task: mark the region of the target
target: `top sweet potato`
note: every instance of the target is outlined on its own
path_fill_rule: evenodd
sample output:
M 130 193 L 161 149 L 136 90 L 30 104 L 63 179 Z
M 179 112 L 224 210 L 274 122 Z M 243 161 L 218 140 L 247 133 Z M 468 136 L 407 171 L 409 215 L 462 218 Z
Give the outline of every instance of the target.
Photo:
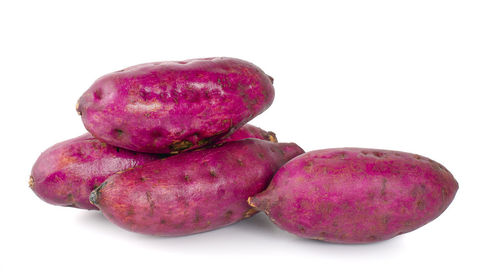
M 84 125 L 95 137 L 112 145 L 136 151 L 154 153 L 173 153 L 196 148 L 212 143 L 231 133 L 268 108 L 274 99 L 274 89 L 272 85 L 272 79 L 256 66 L 248 62 L 232 58 L 208 58 L 174 62 L 154 62 L 130 67 L 101 77 L 80 98 L 76 109 L 81 114 Z

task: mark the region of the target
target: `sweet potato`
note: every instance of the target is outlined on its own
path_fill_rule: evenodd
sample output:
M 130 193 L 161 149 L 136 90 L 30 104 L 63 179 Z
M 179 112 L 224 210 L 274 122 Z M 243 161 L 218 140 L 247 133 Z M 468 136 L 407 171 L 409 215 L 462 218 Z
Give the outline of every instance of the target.
M 328 149 L 309 152 L 297 157 L 286 164 L 277 172 L 266 191 L 248 199 L 250 205 L 266 212 L 273 222 L 283 229 L 302 237 L 338 243 L 365 243 L 383 240 L 417 229 L 440 215 L 452 201 L 458 189 L 458 185 L 451 173 L 440 164 L 427 158 L 418 155 L 400 152 L 374 149 L 346 148 L 342 149 Z
M 271 78 L 255 65 L 242 60 L 231 58 L 209 58 L 174 62 L 159 62 L 137 65 L 100 77 L 83 95 L 76 106 L 87 130 L 96 137 L 112 145 L 136 151 L 154 153 L 174 153 L 198 148 L 217 141 L 225 136 L 230 134 L 269 107 L 274 99 L 274 90 Z
M 49 203 L 57 205 L 68 206 L 86 209 L 98 209 L 88 201 L 91 191 L 100 185 L 110 175 L 147 162 L 164 157 L 166 155 L 140 153 L 108 145 L 98 140 L 91 135 L 87 134 L 57 144 L 43 152 L 33 167 L 30 179 L 30 186 L 39 197 Z M 252 125 L 245 125 L 236 131 L 232 136 L 216 144 L 247 138 L 259 138 L 272 141 L 276 140 L 274 133 L 265 131 Z
M 234 223 L 255 213 L 245 200 L 265 189 L 277 169 L 288 160 L 304 152 L 300 147 L 292 143 L 274 143 L 257 139 L 244 139 L 223 144 L 217 147 L 186 152 L 160 160 L 154 161 L 124 172 L 110 176 L 103 184 L 91 193 L 90 201 L 98 207 L 108 219 L 125 229 L 141 233 L 165 236 L 174 236 L 192 234 L 215 229 Z
M 42 200 L 55 205 L 69 206 L 86 209 L 98 209 L 88 201 L 88 199 L 91 191 L 101 184 L 110 175 L 123 170 L 161 158 L 159 155 L 146 154 L 134 152 L 111 146 L 94 138 L 93 136 L 87 133 L 81 136 L 56 144 L 45 151 L 39 156 L 32 169 L 29 185 L 32 189 Z

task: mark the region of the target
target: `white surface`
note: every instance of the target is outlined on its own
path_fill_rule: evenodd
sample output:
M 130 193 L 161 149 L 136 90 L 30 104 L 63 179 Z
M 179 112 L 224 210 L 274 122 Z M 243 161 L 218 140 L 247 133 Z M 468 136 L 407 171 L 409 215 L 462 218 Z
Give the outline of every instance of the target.
M 498 271 L 499 190 L 500 136 L 499 122 L 500 58 L 500 3 L 496 1 L 434 1 L 272 1 L 178 1 L 138 2 L 70 1 L 1 1 L 0 6 L 0 56 L 1 180 L 0 271 L 7 271 L 170 271 L 265 271 L 271 269 L 282 271 L 409 271 L 452 270 Z M 177 238 L 150 237 L 125 231 L 111 224 L 98 213 L 49 205 L 38 199 L 28 187 L 29 170 L 39 154 L 54 143 L 82 134 L 85 130 L 75 110 L 75 102 L 97 77 L 128 66 L 149 61 L 176 60 L 209 56 L 232 56 L 252 61 L 275 78 L 276 98 L 272 107 L 251 123 L 276 132 L 280 141 L 295 141 L 307 150 L 332 147 L 354 146 L 392 149 L 418 153 L 441 162 L 453 173 L 460 185 L 456 199 L 441 217 L 418 230 L 385 242 L 358 246 L 337 245 L 299 239 L 278 229 L 262 214 L 235 225 L 207 233 Z

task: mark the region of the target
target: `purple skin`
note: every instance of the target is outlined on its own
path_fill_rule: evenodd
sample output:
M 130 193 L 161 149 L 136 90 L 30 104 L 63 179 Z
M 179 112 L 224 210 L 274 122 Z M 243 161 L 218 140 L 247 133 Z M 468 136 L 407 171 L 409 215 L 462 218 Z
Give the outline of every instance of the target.
M 304 152 L 300 147 L 293 143 L 274 143 L 257 139 L 246 139 L 226 143 L 218 147 L 187 152 L 149 163 L 110 177 L 90 195 L 90 201 L 96 205 L 108 219 L 127 230 L 147 234 L 166 236 L 174 236 L 185 235 L 208 231 L 228 225 L 253 215 L 256 211 L 247 204 L 246 199 L 264 190 L 279 167 L 292 158 Z
M 77 109 L 87 130 L 97 138 L 112 145 L 140 152 L 157 153 L 175 153 L 201 147 L 216 142 L 224 136 L 229 135 L 250 120 L 267 109 L 274 99 L 274 90 L 271 77 L 267 76 L 260 68 L 248 62 L 232 58 L 208 58 L 173 62 L 159 62 L 137 65 L 100 77 L 79 99 Z
M 88 133 L 83 135 L 57 144 L 44 151 L 39 157 L 33 166 L 30 178 L 29 185 L 38 197 L 47 202 L 55 205 L 68 206 L 91 210 L 97 208 L 89 202 L 89 196 L 92 190 L 99 186 L 105 179 L 116 172 L 125 170 L 160 158 L 158 155 L 139 153 L 126 150 L 111 146 L 96 139 Z
M 450 172 L 437 162 L 418 155 L 394 151 L 354 148 L 343 148 L 312 151 L 299 156 L 285 164 L 276 174 L 266 190 L 248 200 L 250 205 L 264 211 L 277 226 L 301 237 L 337 243 L 356 244 L 385 240 L 416 229 L 438 217 L 451 203 L 458 189 L 458 184 Z
M 88 133 L 81 136 L 55 145 L 43 153 L 36 162 L 30 178 L 30 186 L 39 197 L 49 203 L 86 209 L 98 209 L 88 201 L 90 192 L 101 184 L 111 174 L 163 157 L 157 154 L 151 154 L 139 153 L 111 146 L 99 141 Z M 259 138 L 271 140 L 276 139 L 274 134 L 250 125 L 245 125 L 236 131 L 232 136 L 223 141 L 227 142 L 245 138 Z
M 258 127 L 248 124 L 246 124 L 240 128 L 228 137 L 223 139 L 219 141 L 219 143 L 233 141 L 250 138 L 253 138 L 265 140 L 273 142 L 278 142 L 275 133 L 270 131 L 266 131 Z

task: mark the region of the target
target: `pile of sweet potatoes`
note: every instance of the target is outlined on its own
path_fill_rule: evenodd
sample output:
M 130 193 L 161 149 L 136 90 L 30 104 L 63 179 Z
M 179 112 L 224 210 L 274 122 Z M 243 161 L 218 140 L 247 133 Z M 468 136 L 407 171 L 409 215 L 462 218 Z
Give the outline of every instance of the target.
M 338 243 L 365 243 L 383 240 L 411 231 L 435 219 L 449 206 L 459 187 L 450 172 L 439 163 L 418 155 L 395 151 L 355 148 L 324 149 L 305 153 L 296 143 L 278 143 L 276 135 L 246 123 L 270 107 L 274 97 L 273 79 L 252 63 L 232 58 L 207 58 L 172 62 L 159 62 L 137 65 L 102 76 L 82 95 L 77 104 L 77 111 L 89 133 L 54 145 L 41 154 L 32 169 L 29 185 L 40 198 L 51 204 L 101 210 L 109 220 L 126 229 L 141 233 L 166 236 L 187 235 L 211 230 L 235 223 L 263 210 L 274 223 L 283 229 L 302 237 Z

